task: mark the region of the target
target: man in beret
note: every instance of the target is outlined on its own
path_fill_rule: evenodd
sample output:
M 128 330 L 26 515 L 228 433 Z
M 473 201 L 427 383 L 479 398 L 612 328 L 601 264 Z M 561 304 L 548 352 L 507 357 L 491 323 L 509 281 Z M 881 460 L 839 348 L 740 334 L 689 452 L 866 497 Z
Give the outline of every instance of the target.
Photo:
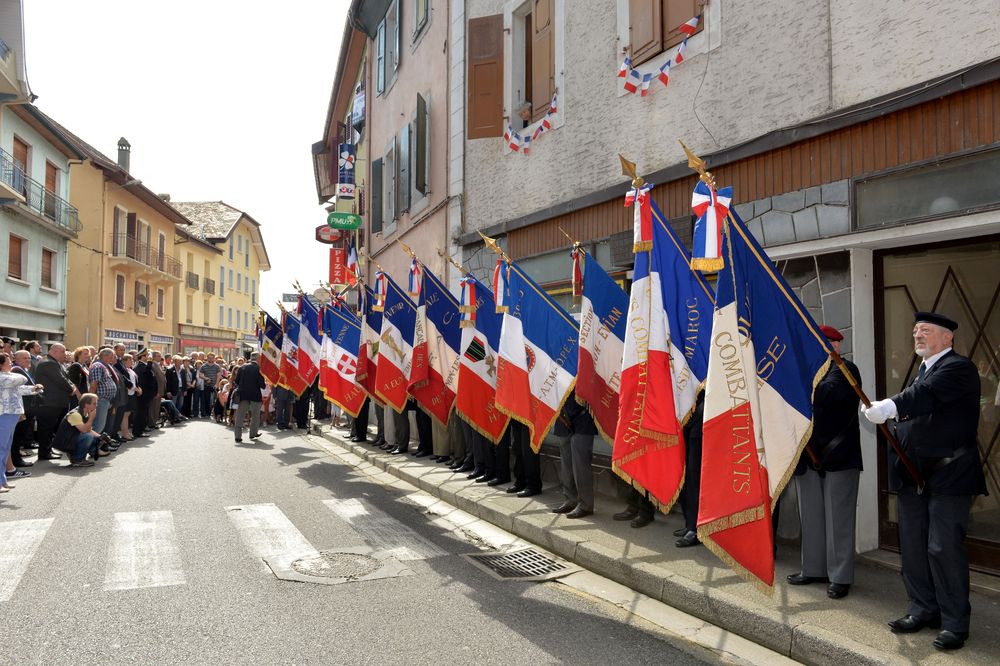
M 963 541 L 974 496 L 987 493 L 976 439 L 979 419 L 980 379 L 975 364 L 951 349 L 957 323 L 940 313 L 916 312 L 913 333 L 915 353 L 923 359 L 916 377 L 902 393 L 874 403 L 863 412 L 870 422 L 880 424 L 891 418 L 897 419 L 896 435 L 925 482 L 922 493 L 893 452 L 889 451 L 890 489 L 897 492 L 899 533 L 903 580 L 911 604 L 906 615 L 888 624 L 894 633 L 914 633 L 926 627 L 943 629 L 933 643 L 938 650 L 961 649 L 968 637 L 970 613 L 968 556 Z
M 800 458 L 795 477 L 801 523 L 801 571 L 786 577 L 791 585 L 800 585 L 821 582 L 828 584 L 827 597 L 838 599 L 847 596 L 854 577 L 856 506 L 862 460 L 858 411 L 859 397 L 837 364 L 831 363 L 827 372 L 815 389 L 813 399 L 813 429 L 808 445 L 819 464 L 814 464 L 811 457 L 805 453 Z M 824 325 L 820 327 L 830 346 L 839 353 L 843 336 L 836 328 Z M 849 372 L 860 383 L 858 368 L 851 361 L 844 360 Z

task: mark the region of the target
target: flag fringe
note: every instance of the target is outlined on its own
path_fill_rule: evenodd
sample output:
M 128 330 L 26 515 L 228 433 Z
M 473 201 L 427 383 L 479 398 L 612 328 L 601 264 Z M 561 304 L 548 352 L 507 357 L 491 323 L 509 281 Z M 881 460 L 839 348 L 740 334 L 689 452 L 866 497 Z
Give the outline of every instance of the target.
M 695 401 L 692 406 L 679 421 L 682 430 L 686 426 L 693 416 L 697 408 L 698 398 L 699 394 L 703 392 L 704 390 L 707 379 L 699 384 L 695 394 Z M 685 444 L 687 445 L 686 439 Z
M 459 409 L 456 404 L 454 411 L 466 424 L 476 432 L 483 436 L 495 446 L 499 445 L 499 439 L 501 439 L 509 424 L 509 415 L 508 417 L 508 421 L 504 426 L 498 438 L 494 438 L 493 434 L 488 432 L 472 421 L 471 418 Z
M 686 462 L 682 470 L 681 479 L 673 496 L 668 503 L 661 502 L 654 496 L 649 491 L 630 475 L 618 466 L 618 462 L 612 459 L 612 471 L 633 488 L 640 492 L 657 510 L 664 514 L 669 514 L 672 508 L 677 501 L 684 486 L 684 475 L 686 472 Z
M 714 540 L 710 535 L 704 534 L 699 526 L 698 533 L 698 538 L 705 546 L 710 551 L 738 575 L 760 592 L 766 596 L 773 597 L 774 593 L 774 587 L 768 585 L 751 572 L 745 568 L 717 543 Z
M 640 436 L 657 442 L 666 443 L 668 448 L 677 445 L 680 440 L 677 434 L 667 434 L 645 429 L 640 426 L 639 433 Z
M 508 313 L 510 311 L 509 310 L 508 306 L 500 305 L 495 307 L 495 312 L 498 314 Z
M 377 386 L 375 388 L 376 399 L 382 402 L 384 407 L 385 406 L 391 407 L 398 415 L 404 413 L 406 409 L 406 401 L 404 400 L 402 405 L 398 407 L 386 396 L 380 392 Z
M 357 418 L 360 412 L 360 408 L 354 412 L 353 412 L 339 401 L 330 396 L 325 388 L 321 386 L 318 387 L 326 400 L 334 404 L 353 418 Z
M 600 435 L 613 446 L 614 442 L 614 434 L 610 435 L 604 431 L 597 416 L 593 411 L 589 402 L 583 400 L 574 392 L 574 398 L 578 404 L 586 408 L 592 419 Z
M 462 313 L 471 313 L 475 311 L 475 310 L 472 306 L 468 305 L 459 305 L 458 310 Z
M 529 444 L 532 450 L 535 454 L 539 454 L 543 442 L 539 441 L 537 447 L 533 442 L 534 438 L 535 428 L 533 424 L 524 420 L 517 415 L 501 406 L 499 403 L 494 402 L 496 409 L 509 417 L 525 426 L 529 432 Z M 574 393 L 576 382 L 576 377 L 573 377 L 566 395 L 560 402 L 555 411 L 552 419 L 544 428 L 547 434 L 551 429 L 561 413 L 570 395 Z
M 633 253 L 636 254 L 640 252 L 646 252 L 652 250 L 652 241 L 642 241 L 633 244 Z
M 460 328 L 475 328 L 475 322 L 470 320 L 464 320 L 459 323 Z
M 724 259 L 721 257 L 710 258 L 704 257 L 692 257 L 690 264 L 691 269 L 704 272 L 716 272 L 721 271 L 724 267 Z

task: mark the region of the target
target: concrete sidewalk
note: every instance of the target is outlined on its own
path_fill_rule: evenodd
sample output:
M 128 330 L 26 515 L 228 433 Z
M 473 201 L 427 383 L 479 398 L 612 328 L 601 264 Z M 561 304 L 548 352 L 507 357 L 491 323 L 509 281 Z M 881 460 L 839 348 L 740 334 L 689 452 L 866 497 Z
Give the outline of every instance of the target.
M 369 445 L 347 442 L 340 432 L 315 422 L 324 438 L 380 468 L 469 513 L 475 515 L 601 575 L 799 661 L 816 664 L 1000 664 L 1000 597 L 974 591 L 971 637 L 965 648 L 955 653 L 940 653 L 930 644 L 937 633 L 931 629 L 912 635 L 892 635 L 885 623 L 904 614 L 908 602 L 898 572 L 863 560 L 857 566 L 855 584 L 846 600 L 828 600 L 824 585 L 793 587 L 784 583 L 785 575 L 799 570 L 797 547 L 779 547 L 774 595 L 768 598 L 729 569 L 703 547 L 676 549 L 671 532 L 682 524 L 678 515 L 658 516 L 654 524 L 638 530 L 610 518 L 624 503 L 600 496 L 595 515 L 574 521 L 549 512 L 563 497 L 554 487 L 534 499 L 521 499 L 467 480 L 464 475 L 408 455 L 392 456 Z

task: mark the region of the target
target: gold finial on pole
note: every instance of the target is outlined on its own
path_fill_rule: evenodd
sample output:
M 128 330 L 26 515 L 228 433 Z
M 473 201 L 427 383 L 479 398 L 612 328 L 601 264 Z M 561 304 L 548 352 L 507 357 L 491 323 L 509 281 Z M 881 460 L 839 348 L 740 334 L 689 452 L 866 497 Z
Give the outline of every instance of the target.
M 379 272 L 385 272 L 382 268 L 378 263 L 371 255 L 366 252 L 360 253 L 369 261 L 374 265 Z
M 280 301 L 276 301 L 277 305 L 278 305 L 279 309 L 282 313 L 286 312 L 286 311 L 282 302 Z
M 470 272 L 461 264 L 456 261 L 448 254 L 441 248 L 437 248 L 437 252 L 440 257 L 444 259 L 464 275 Z
M 621 154 L 619 154 L 622 170 L 622 174 L 631 178 L 633 188 L 641 188 L 645 183 L 644 179 L 638 175 L 636 163 L 630 161 Z
M 293 283 L 293 287 L 298 291 L 300 295 L 304 295 L 304 291 L 301 286 L 297 279 Z
M 413 259 L 417 259 L 416 255 L 411 248 L 401 241 L 402 240 L 397 239 L 398 245 Z
M 495 239 L 487 236 L 477 229 L 477 231 L 488 248 L 500 256 L 505 262 L 510 263 L 511 261 L 510 257 L 500 248 Z
M 679 139 L 678 140 L 688 159 L 688 167 L 698 173 L 701 180 L 714 190 L 716 187 L 716 181 L 714 176 L 711 172 L 707 170 L 707 166 L 704 160 L 695 154 Z
M 557 226 L 558 230 L 572 243 L 575 248 L 581 248 L 581 242 L 576 240 L 571 236 L 560 226 Z

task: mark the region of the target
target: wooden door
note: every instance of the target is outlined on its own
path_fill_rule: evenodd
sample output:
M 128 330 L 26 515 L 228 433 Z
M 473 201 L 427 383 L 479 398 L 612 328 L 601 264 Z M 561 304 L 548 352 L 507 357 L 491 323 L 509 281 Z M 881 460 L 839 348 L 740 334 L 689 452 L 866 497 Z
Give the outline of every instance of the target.
M 46 216 L 55 219 L 57 214 L 56 205 L 58 168 L 50 162 L 46 160 L 45 181 L 44 208 Z
M 19 166 L 23 176 L 27 176 L 28 172 L 27 168 L 29 152 L 29 145 L 15 136 L 13 139 L 13 155 L 16 165 Z M 27 185 L 22 176 L 21 181 L 21 193 L 27 195 Z

